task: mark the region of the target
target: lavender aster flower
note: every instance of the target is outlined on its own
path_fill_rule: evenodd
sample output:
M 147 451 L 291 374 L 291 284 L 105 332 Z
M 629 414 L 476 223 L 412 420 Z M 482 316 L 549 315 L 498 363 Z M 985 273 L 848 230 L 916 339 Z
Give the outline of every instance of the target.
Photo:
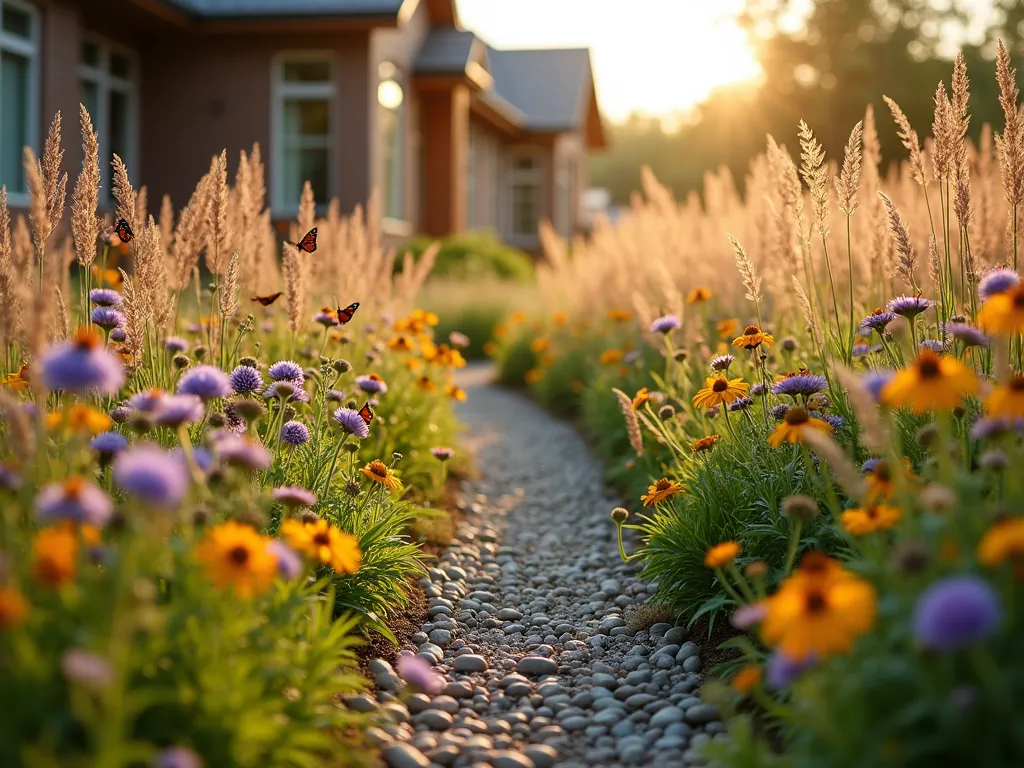
M 767 614 L 767 609 L 763 602 L 743 606 L 736 610 L 730 617 L 730 622 L 736 629 L 746 630 L 763 621 Z
M 107 687 L 114 681 L 114 669 L 106 659 L 94 653 L 80 649 L 71 649 L 64 654 L 61 661 L 62 672 L 68 681 L 86 687 L 99 689 Z
M 880 399 L 882 390 L 894 375 L 893 371 L 885 369 L 880 369 L 866 373 L 861 380 L 865 387 L 877 403 Z
M 650 327 L 650 332 L 653 333 L 667 334 L 676 329 L 681 328 L 681 321 L 676 315 L 665 315 L 654 320 Z
M 766 390 L 764 383 L 756 383 L 750 386 L 749 393 L 751 397 L 758 397 L 764 394 Z
M 342 407 L 335 410 L 333 414 L 333 418 L 341 427 L 344 432 L 360 439 L 365 439 L 369 434 L 369 428 L 357 410 Z
M 125 422 L 131 414 L 133 410 L 127 403 L 113 407 L 108 413 L 109 416 L 114 423 L 120 424 Z
M 887 309 L 893 313 L 908 318 L 912 318 L 921 313 L 934 306 L 935 302 L 920 296 L 907 296 L 903 295 L 892 299 L 887 304 Z
M 287 380 L 282 380 L 273 383 L 263 394 L 264 399 L 281 399 L 287 402 L 297 401 L 307 403 L 310 401 L 309 395 L 302 386 L 301 382 L 295 382 Z
M 941 355 L 944 351 L 944 346 L 941 340 L 933 339 L 924 339 L 919 344 L 919 348 L 923 350 L 928 350 Z
M 110 340 L 116 343 L 121 343 L 127 340 L 127 335 L 123 327 L 119 326 L 112 329 L 109 335 Z
M 1000 620 L 1001 608 L 999 596 L 989 583 L 973 575 L 948 577 L 930 586 L 919 598 L 915 607 L 913 624 L 915 639 L 925 648 L 942 651 L 952 651 L 969 645 L 992 633 Z
M 296 486 L 283 486 L 274 489 L 272 493 L 272 498 L 287 507 L 311 507 L 317 504 L 317 496 L 307 489 Z
M 134 394 L 128 401 L 127 406 L 134 410 L 150 413 L 155 412 L 158 408 L 162 401 L 166 398 L 166 394 L 160 389 L 154 388 Z
M 883 461 L 881 458 L 873 457 L 864 461 L 861 466 L 861 471 L 866 475 L 873 474 L 878 465 Z
M 22 480 L 20 476 L 17 472 L 14 467 L 6 464 L 0 463 L 0 489 L 9 490 L 18 490 L 22 484 Z
M 310 437 L 310 431 L 304 423 L 293 420 L 282 425 L 280 436 L 281 441 L 289 445 L 294 446 L 302 445 L 309 441 Z
M 91 290 L 89 296 L 92 303 L 99 306 L 114 307 L 121 307 L 123 303 L 123 298 L 118 292 L 112 289 L 104 289 L 100 288 Z
M 981 417 L 973 425 L 971 431 L 971 436 L 976 440 L 987 440 L 1005 434 L 1011 430 L 1012 425 L 1009 420 L 1001 418 Z
M 195 446 L 192 451 L 196 466 L 204 473 L 209 473 L 214 463 L 214 457 L 210 450 L 202 446 Z M 183 450 L 179 447 L 172 450 L 170 455 L 185 468 L 188 469 L 188 463 Z
M 730 354 L 724 354 L 715 357 L 710 360 L 709 364 L 712 370 L 719 371 L 727 371 L 736 358 Z
M 253 393 L 263 389 L 263 378 L 260 372 L 254 368 L 244 365 L 240 365 L 233 370 L 229 376 L 230 383 L 235 393 L 240 395 Z
M 95 436 L 90 442 L 90 447 L 104 457 L 109 458 L 128 447 L 128 439 L 119 433 L 111 431 L 106 431 Z
M 844 418 L 842 416 L 835 414 L 823 414 L 816 411 L 812 411 L 810 416 L 823 420 L 835 429 L 839 429 L 846 423 Z
M 386 382 L 375 374 L 368 374 L 370 375 L 357 376 L 355 380 L 356 385 L 364 392 L 371 395 L 387 393 L 388 389 Z
M 987 271 L 981 278 L 978 285 L 978 296 L 984 302 L 994 295 L 1004 293 L 1020 284 L 1020 276 L 1011 269 L 1003 267 L 997 267 Z
M 870 346 L 866 344 L 855 344 L 852 349 L 852 357 L 862 357 L 868 355 L 872 350 Z
M 185 747 L 176 746 L 163 749 L 154 759 L 150 768 L 203 768 L 203 762 L 199 755 L 192 750 Z
M 326 328 L 337 326 L 339 324 L 337 320 L 329 309 L 321 309 L 314 317 L 315 322 L 322 325 Z
M 274 539 L 268 545 L 268 549 L 277 559 L 278 570 L 282 578 L 289 580 L 297 578 L 302 574 L 303 570 L 302 562 L 297 553 L 280 540 Z
M 860 327 L 861 332 L 869 332 L 873 330 L 881 334 L 889 323 L 895 320 L 897 315 L 892 312 L 877 309 L 862 320 Z
M 440 461 L 445 462 L 451 459 L 454 454 L 454 450 L 451 448 L 443 446 L 433 446 L 430 450 L 433 456 Z
M 769 410 L 769 412 L 773 418 L 780 421 L 783 419 L 790 408 L 791 405 L 784 403 L 773 405 Z
M 345 394 L 343 390 L 332 389 L 328 391 L 327 396 L 327 401 L 343 402 L 345 398 Z
M 199 397 L 193 394 L 179 394 L 171 396 L 165 396 L 156 407 L 154 413 L 154 421 L 156 425 L 176 428 L 184 424 L 198 422 L 204 417 L 205 409 L 203 402 Z
M 812 654 L 803 660 L 797 661 L 779 652 L 775 652 L 769 659 L 766 666 L 766 685 L 773 690 L 781 690 L 786 688 L 794 681 L 817 663 L 816 657 Z
M 235 435 L 228 433 L 214 443 L 214 451 L 217 457 L 227 464 L 251 470 L 265 470 L 271 465 L 271 456 L 262 445 L 242 436 Z
M 414 686 L 423 692 L 429 695 L 437 694 L 444 688 L 445 682 L 443 678 L 435 672 L 429 662 L 419 656 L 404 651 L 397 659 L 397 671 L 400 677 L 407 683 Z
M 204 401 L 229 397 L 232 392 L 231 384 L 228 375 L 217 367 L 210 365 L 199 365 L 186 372 L 179 381 L 177 389 L 179 394 L 189 394 L 196 395 Z
M 947 322 L 945 326 L 946 333 L 953 338 L 961 343 L 965 347 L 988 347 L 990 341 L 988 336 L 979 329 L 962 322 Z
M 623 357 L 623 362 L 627 364 L 631 363 L 640 359 L 643 353 L 639 350 L 632 350 L 626 353 Z
M 101 527 L 107 523 L 113 511 L 113 505 L 107 494 L 98 487 L 78 477 L 73 477 L 61 483 L 55 483 L 44 486 L 35 500 L 35 511 L 40 520 L 47 522 L 67 520 L 77 523 Z
M 101 339 L 94 333 L 87 331 L 80 331 L 73 340 L 60 342 L 49 347 L 40 357 L 39 364 L 44 384 L 48 390 L 66 390 L 76 392 L 96 391 L 102 394 L 113 394 L 118 391 L 124 382 L 125 374 L 120 358 L 103 348 Z
M 275 381 L 291 381 L 300 385 L 304 383 L 304 373 L 302 367 L 289 359 L 284 361 L 280 361 L 270 366 L 268 373 L 271 379 Z
M 109 330 L 122 325 L 125 320 L 124 315 L 116 309 L 106 306 L 97 306 L 92 308 L 90 315 L 92 323 L 99 327 Z
M 169 510 L 179 507 L 188 491 L 189 477 L 186 468 L 169 453 L 154 444 L 144 444 L 122 452 L 114 462 L 113 477 L 115 484 L 123 490 L 155 508 Z
M 750 407 L 754 403 L 753 399 L 746 397 L 741 397 L 728 405 L 729 412 L 735 412 L 744 410 Z
M 773 386 L 772 392 L 777 395 L 786 395 L 794 398 L 798 396 L 808 397 L 814 394 L 825 390 L 828 386 L 828 381 L 824 376 L 810 373 L 802 373 L 787 377 Z
M 172 355 L 185 352 L 189 349 L 189 344 L 187 340 L 178 336 L 171 336 L 166 339 L 164 345 L 167 352 Z

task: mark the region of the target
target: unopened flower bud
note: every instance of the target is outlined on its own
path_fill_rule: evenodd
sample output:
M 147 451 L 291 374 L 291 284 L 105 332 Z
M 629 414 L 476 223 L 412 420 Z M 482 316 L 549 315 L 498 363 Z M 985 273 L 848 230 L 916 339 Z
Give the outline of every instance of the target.
M 817 502 L 811 497 L 801 494 L 797 494 L 788 497 L 783 500 L 781 507 L 781 512 L 783 516 L 795 520 L 805 521 L 815 518 L 819 513 L 819 508 Z
M 203 345 L 199 345 L 193 348 L 193 354 L 197 360 L 201 360 L 205 358 L 208 352 L 208 348 Z
M 190 360 L 188 356 L 183 354 L 175 354 L 172 360 L 172 364 L 177 370 L 182 370 L 188 367 L 190 363 Z
M 618 525 L 622 524 L 629 518 L 629 513 L 624 507 L 616 507 L 611 512 L 611 519 Z
M 239 364 L 243 366 L 252 368 L 257 369 L 259 368 L 259 363 L 257 359 L 253 357 L 249 356 L 245 356 L 239 359 Z
M 665 421 L 670 420 L 674 417 L 676 412 L 674 407 L 670 405 L 663 405 L 659 410 L 658 415 L 661 420 Z
M 349 361 L 342 359 L 337 359 L 331 365 L 336 373 L 343 374 L 349 372 L 352 367 Z

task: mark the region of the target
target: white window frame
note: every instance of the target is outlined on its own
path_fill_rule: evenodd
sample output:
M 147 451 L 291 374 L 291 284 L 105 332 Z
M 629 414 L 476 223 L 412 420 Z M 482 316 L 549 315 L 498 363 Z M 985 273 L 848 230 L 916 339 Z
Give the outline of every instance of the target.
M 82 35 L 81 44 L 91 43 L 97 46 L 100 52 L 100 62 L 98 68 L 81 62 L 81 48 L 79 52 L 79 65 L 78 69 L 79 85 L 84 79 L 98 86 L 99 114 L 91 114 L 94 130 L 98 133 L 101 183 L 100 204 L 112 207 L 115 203 L 112 187 L 112 170 L 113 151 L 110 145 L 110 106 L 109 95 L 113 90 L 128 96 L 128 152 L 121 158 L 131 173 L 141 155 L 140 148 L 139 111 L 139 79 L 140 67 L 138 55 L 135 51 L 107 38 L 90 33 Z M 118 54 L 128 59 L 131 75 L 127 78 L 115 76 L 110 71 L 111 54 Z M 78 100 L 84 104 L 84 95 Z
M 516 231 L 515 188 L 519 183 L 532 183 L 536 191 L 535 209 L 538 215 L 538 223 L 543 218 L 544 210 L 543 202 L 544 182 L 544 158 L 541 152 L 532 148 L 516 148 L 510 153 L 506 167 L 505 187 L 507 191 L 508 239 L 511 244 L 526 248 L 536 245 L 540 239 L 536 227 L 529 233 Z M 517 161 L 528 157 L 534 161 L 534 166 L 528 170 L 516 168 Z
M 332 198 L 338 195 L 338 179 L 337 158 L 338 150 L 339 102 L 337 82 L 338 67 L 335 52 L 328 50 L 290 50 L 277 52 L 271 59 L 271 159 L 271 206 L 275 217 L 287 217 L 297 215 L 300 200 L 287 200 L 283 198 L 285 156 L 284 135 L 284 102 L 288 99 L 324 99 L 328 101 L 328 117 L 329 123 L 325 147 L 328 152 L 327 199 L 315 201 L 318 209 L 326 208 Z M 313 83 L 297 83 L 284 81 L 284 65 L 292 61 L 322 61 L 328 63 L 329 77 L 327 82 Z M 320 144 L 312 145 L 301 148 L 321 148 Z
M 25 57 L 29 59 L 28 113 L 25 117 L 26 132 L 30 146 L 37 155 L 39 151 L 40 72 L 41 44 L 41 15 L 37 7 L 23 0 L 0 0 L 0 15 L 5 5 L 28 14 L 31 20 L 31 36 L 29 40 L 6 33 L 0 24 L 0 48 Z M 24 192 L 8 191 L 7 197 L 10 205 L 23 207 L 29 205 L 29 196 L 26 188 Z
M 394 72 L 390 78 L 377 77 L 377 85 L 388 79 L 395 81 L 401 88 L 403 95 L 402 102 L 396 110 L 388 110 L 375 96 L 374 102 L 378 111 L 376 138 L 379 142 L 380 181 L 382 227 L 386 232 L 398 235 L 411 234 L 408 191 L 409 181 L 409 148 L 408 144 L 409 120 L 409 100 L 410 96 L 409 79 L 405 70 L 391 62 Z M 395 128 L 397 136 L 399 150 L 397 160 L 400 184 L 399 199 L 400 216 L 394 216 L 388 209 L 390 201 L 384 199 L 384 191 L 392 191 L 385 186 L 388 181 L 385 176 L 388 168 L 384 162 L 385 153 L 392 149 L 384 145 L 383 134 L 380 128 L 380 115 L 390 111 L 394 111 L 397 116 Z

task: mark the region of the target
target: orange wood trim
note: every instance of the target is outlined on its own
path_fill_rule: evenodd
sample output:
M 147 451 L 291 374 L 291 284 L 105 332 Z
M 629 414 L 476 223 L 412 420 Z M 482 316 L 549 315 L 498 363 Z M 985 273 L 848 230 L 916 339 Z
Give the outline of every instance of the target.
M 471 102 L 471 114 L 509 137 L 518 137 L 521 132 L 520 126 L 481 98 L 474 98 Z
M 298 18 L 202 20 L 195 24 L 194 29 L 202 34 L 237 34 L 366 31 L 378 28 L 396 27 L 398 23 L 397 16 L 391 15 L 346 18 L 332 17 L 320 17 Z
M 190 20 L 187 14 L 169 7 L 159 0 L 130 0 L 130 2 L 141 9 L 151 13 L 156 16 L 177 26 L 182 27 L 186 26 Z

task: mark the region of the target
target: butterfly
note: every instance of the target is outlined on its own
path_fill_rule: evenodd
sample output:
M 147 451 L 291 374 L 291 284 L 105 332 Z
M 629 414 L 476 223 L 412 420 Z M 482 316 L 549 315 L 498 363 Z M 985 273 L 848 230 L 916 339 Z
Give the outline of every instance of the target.
M 368 425 L 373 421 L 374 415 L 367 402 L 361 408 L 358 413 L 366 425 Z
M 337 314 L 337 318 L 340 325 L 344 325 L 351 321 L 356 311 L 360 307 L 360 302 L 355 302 L 343 309 L 338 307 Z
M 128 222 L 123 218 L 119 218 L 114 228 L 114 231 L 122 243 L 130 243 L 134 238 L 134 234 Z
M 278 292 L 267 296 L 254 296 L 251 300 L 255 302 L 259 302 L 264 307 L 268 306 L 274 303 L 279 297 L 283 295 L 283 292 Z
M 317 228 L 313 227 L 298 243 L 287 241 L 286 242 L 301 251 L 308 253 L 313 253 L 317 247 Z

